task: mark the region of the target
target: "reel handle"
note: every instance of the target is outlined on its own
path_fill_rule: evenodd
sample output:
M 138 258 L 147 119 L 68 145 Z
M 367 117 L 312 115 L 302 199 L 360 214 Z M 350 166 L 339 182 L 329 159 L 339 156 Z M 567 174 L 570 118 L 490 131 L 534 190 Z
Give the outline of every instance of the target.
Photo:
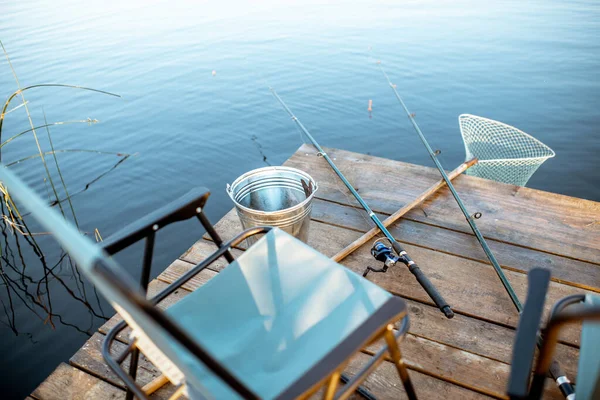
M 392 246 L 398 255 L 401 255 L 401 259 L 406 263 L 410 271 L 437 306 L 449 320 L 454 317 L 454 313 L 446 300 L 442 296 L 437 289 L 416 263 L 409 258 L 398 242 L 392 242 Z

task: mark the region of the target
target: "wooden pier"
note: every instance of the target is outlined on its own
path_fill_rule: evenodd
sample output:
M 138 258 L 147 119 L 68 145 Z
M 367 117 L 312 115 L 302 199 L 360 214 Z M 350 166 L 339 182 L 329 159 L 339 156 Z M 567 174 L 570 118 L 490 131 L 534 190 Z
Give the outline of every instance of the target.
M 405 299 L 409 306 L 411 330 L 401 345 L 417 392 L 421 399 L 456 399 L 503 398 L 510 369 L 510 360 L 518 314 L 494 271 L 447 188 L 443 188 L 390 227 L 392 233 L 418 263 L 454 309 L 456 316 L 451 321 L 445 318 L 403 265 L 397 265 L 385 274 L 371 273 L 368 278 L 385 289 Z M 470 213 L 481 212 L 482 216 L 477 223 L 521 300 L 525 299 L 528 271 L 535 267 L 548 268 L 553 273 L 546 303 L 546 313 L 555 301 L 570 294 L 600 291 L 600 203 L 495 182 L 462 175 L 453 180 Z M 372 227 L 370 221 L 325 162 L 310 146 L 303 146 L 284 164 L 309 172 L 320 185 L 313 207 L 309 245 L 331 257 Z M 368 203 L 383 219 L 414 199 L 440 179 L 438 171 L 434 169 L 330 148 L 327 152 Z M 36 399 L 119 399 L 124 397 L 124 385 L 106 366 L 101 355 L 101 345 L 106 333 L 120 318 L 116 315 L 96 332 L 68 362 L 60 365 L 30 396 Z M 150 284 L 150 295 L 162 289 L 213 251 L 215 246 L 203 237 Z M 403 390 L 392 364 L 386 361 L 366 381 L 365 386 L 380 399 L 404 398 Z M 572 379 L 576 375 L 578 355 L 579 329 L 564 330 L 557 351 L 557 357 Z M 216 275 L 225 266 L 224 262 L 217 262 L 160 304 L 168 307 Z M 343 265 L 362 275 L 366 266 L 380 267 L 369 253 L 370 242 L 342 261 Z M 229 239 L 242 229 L 233 209 L 215 227 L 224 239 Z M 149 382 L 160 373 L 142 357 L 137 379 L 142 385 Z M 346 373 L 353 374 L 377 348 L 366 348 L 349 366 Z M 548 381 L 545 398 L 562 399 L 560 392 Z M 167 399 L 174 389 L 168 384 L 153 395 L 156 399 Z M 120 338 L 123 348 L 129 339 L 123 333 Z M 234 255 L 242 253 L 241 248 L 234 251 Z

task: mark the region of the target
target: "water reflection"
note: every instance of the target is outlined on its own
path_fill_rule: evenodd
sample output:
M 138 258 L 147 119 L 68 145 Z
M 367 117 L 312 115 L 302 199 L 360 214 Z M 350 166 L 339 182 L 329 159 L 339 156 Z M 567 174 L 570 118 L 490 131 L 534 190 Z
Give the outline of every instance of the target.
M 0 322 L 6 326 L 16 335 L 24 334 L 35 344 L 35 337 L 31 332 L 23 331 L 21 325 L 31 317 L 35 317 L 42 323 L 53 329 L 59 324 L 69 327 L 81 333 L 91 336 L 98 320 L 108 320 L 95 288 L 85 281 L 70 256 L 56 246 L 47 233 L 36 231 L 35 221 L 27 221 L 27 214 L 22 214 L 6 189 L 0 181 L 0 206 L 2 239 L 0 245 L 0 304 L 2 311 Z M 90 118 L 49 123 L 43 110 L 44 125 L 34 124 L 29 102 L 23 92 L 34 89 L 43 90 L 59 88 L 66 88 L 93 92 L 111 96 L 120 97 L 112 93 L 89 88 L 59 84 L 41 84 L 22 86 L 1 41 L 1 47 L 15 80 L 17 90 L 9 96 L 3 106 L 0 116 L 0 158 L 3 162 L 3 167 L 20 168 L 28 178 L 42 181 L 49 203 L 54 207 L 58 207 L 64 217 L 72 220 L 75 225 L 79 226 L 72 198 L 86 191 L 94 184 L 123 164 L 131 155 L 88 149 L 69 149 L 55 148 L 50 128 L 76 123 L 91 125 L 100 121 Z M 105 169 L 100 171 L 75 191 L 69 191 L 57 155 L 66 153 L 85 153 L 96 156 L 118 158 Z M 87 323 L 73 309 L 73 305 L 80 307 L 90 316 Z M 28 136 L 34 139 L 35 146 L 25 146 L 26 141 L 14 139 Z M 7 148 L 15 160 L 9 161 L 2 157 Z M 8 116 L 15 124 L 7 129 L 4 124 Z M 93 233 L 97 239 L 101 237 L 96 228 Z M 64 307 L 66 297 L 70 299 L 68 307 Z
M 57 255 L 53 241 L 46 240 L 47 232 L 35 232 L 28 224 L 26 218 L 27 214 L 20 215 L 4 190 L 4 199 L 0 204 L 2 219 L 0 226 L 2 237 L 0 245 L 0 288 L 0 303 L 2 310 L 0 322 L 8 327 L 16 335 L 25 334 L 34 343 L 35 337 L 29 332 L 22 331 L 17 322 L 17 314 L 21 318 L 21 310 L 25 309 L 42 323 L 54 329 L 57 323 L 64 325 L 91 336 L 97 319 L 108 320 L 95 288 L 85 281 L 69 255 L 61 250 Z M 66 296 L 74 300 L 79 307 L 83 307 L 90 316 L 86 324 L 78 317 L 77 322 L 73 322 L 53 309 L 53 298 L 62 300 Z M 86 191 L 89 187 L 120 166 L 131 156 L 127 154 L 121 154 L 118 161 L 79 189 L 68 196 L 52 202 L 53 206 L 64 205 L 70 199 Z M 47 242 L 53 245 L 51 251 L 44 251 L 42 247 Z M 98 230 L 86 233 L 99 238 Z

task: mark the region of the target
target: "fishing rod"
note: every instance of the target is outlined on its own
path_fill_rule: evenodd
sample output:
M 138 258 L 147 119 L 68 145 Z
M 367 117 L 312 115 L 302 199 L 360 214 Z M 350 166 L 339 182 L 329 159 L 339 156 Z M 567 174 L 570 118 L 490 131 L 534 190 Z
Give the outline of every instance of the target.
M 398 101 L 408 116 L 413 126 L 437 168 L 476 237 L 506 290 L 519 314 L 523 312 L 523 307 L 516 294 L 512 286 L 505 275 L 483 236 L 479 230 L 474 220 L 481 218 L 481 213 L 469 214 L 465 206 L 437 157 L 439 152 L 433 151 L 417 123 L 415 119 L 415 114 L 410 112 L 398 92 L 395 84 L 392 83 L 389 77 L 381 65 L 381 61 L 376 62 L 395 95 Z M 553 360 L 550 370 L 550 374 L 557 384 L 565 398 L 572 400 L 569 396 L 574 395 L 574 390 L 557 360 Z M 541 344 L 541 337 L 538 335 L 537 343 L 539 348 Z
M 450 306 L 441 295 L 433 284 L 409 256 L 354 188 L 319 144 L 279 96 L 273 88 L 269 87 L 271 92 L 292 119 L 311 142 L 318 152 L 318 155 L 324 158 L 332 169 L 360 204 L 367 213 L 371 219 L 389 241 L 397 255 L 394 255 L 391 249 L 378 241 L 371 250 L 371 254 L 379 261 L 384 263 L 383 268 L 379 269 L 368 267 L 363 276 L 366 276 L 369 271 L 378 272 L 386 272 L 388 268 L 394 265 L 398 262 L 404 263 L 439 309 L 442 311 L 447 318 L 451 318 L 455 315 Z

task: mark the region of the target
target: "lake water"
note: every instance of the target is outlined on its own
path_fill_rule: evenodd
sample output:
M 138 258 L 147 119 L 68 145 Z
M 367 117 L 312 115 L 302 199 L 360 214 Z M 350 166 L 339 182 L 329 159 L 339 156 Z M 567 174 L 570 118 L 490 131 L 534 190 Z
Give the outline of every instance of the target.
M 48 122 L 98 119 L 96 124 L 77 123 L 50 128 L 55 150 L 79 150 L 56 154 L 82 231 L 91 233 L 96 229 L 105 237 L 196 185 L 207 186 L 213 193 L 205 210 L 215 222 L 233 206 L 224 191 L 225 185 L 252 168 L 281 164 L 303 143 L 295 127 L 265 87 L 272 84 L 322 145 L 425 165 L 432 163 L 374 62 L 380 58 L 434 148 L 442 150 L 442 163 L 451 170 L 465 158 L 457 120 L 459 113 L 472 113 L 505 122 L 526 131 L 554 149 L 558 155 L 542 166 L 529 182 L 530 187 L 598 201 L 600 197 L 599 151 L 600 101 L 600 4 L 596 1 L 534 1 L 484 2 L 480 1 L 328 2 L 297 2 L 284 6 L 271 2 L 246 3 L 165 1 L 108 1 L 91 4 L 73 0 L 21 1 L 0 0 L 0 38 L 6 47 L 22 86 L 44 83 L 67 83 L 118 93 L 121 98 L 69 89 L 47 88 L 25 92 L 35 126 Z M 65 286 L 81 294 L 82 286 L 68 264 L 56 270 L 64 285 L 55 277 L 41 293 L 52 301 L 54 330 L 21 289 L 29 282 L 29 293 L 36 293 L 33 282 L 44 276 L 43 266 L 23 237 L 17 247 L 8 227 L 3 226 L 1 270 L 11 281 L 0 282 L 4 314 L 0 311 L 0 392 L 11 398 L 23 398 L 61 362 L 67 360 L 102 322 L 88 307 L 68 294 Z M 153 273 L 157 274 L 203 234 L 197 223 L 189 222 L 164 231 L 158 237 Z M 43 195 L 52 196 L 39 157 L 11 166 Z M 7 164 L 38 152 L 30 132 L 1 148 L 2 161 Z M 30 127 L 23 107 L 8 114 L 2 132 L 2 141 Z M 6 60 L 0 59 L 0 95 L 7 97 L 18 88 Z M 137 277 L 142 249 L 138 245 L 118 258 Z M 48 237 L 36 236 L 49 262 L 56 263 L 61 252 Z M 96 314 L 112 314 L 105 302 L 98 303 L 89 286 L 84 297 Z M 43 150 L 50 151 L 46 131 L 37 130 Z M 28 282 L 9 267 L 20 269 L 26 263 Z M 372 117 L 367 111 L 369 99 L 373 101 Z M 59 179 L 51 164 L 51 175 Z

